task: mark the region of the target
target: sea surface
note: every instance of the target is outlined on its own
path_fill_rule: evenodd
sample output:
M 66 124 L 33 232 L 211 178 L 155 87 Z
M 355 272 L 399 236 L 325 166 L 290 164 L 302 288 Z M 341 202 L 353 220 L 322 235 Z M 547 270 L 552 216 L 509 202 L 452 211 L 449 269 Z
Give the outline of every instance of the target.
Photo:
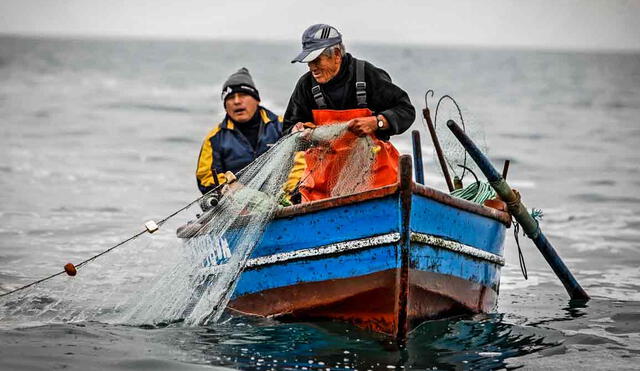
M 466 126 L 483 142 L 497 167 L 510 158 L 509 181 L 520 191 L 527 206 L 544 210 L 541 227 L 593 300 L 574 304 L 532 243 L 520 236 L 529 279 L 523 278 L 511 229 L 505 243 L 507 264 L 502 271 L 499 305 L 495 313 L 428 322 L 414 332 L 402 350 L 377 336 L 340 323 L 285 323 L 267 319 L 226 317 L 222 323 L 204 327 L 150 324 L 141 326 L 111 321 L 9 320 L 0 323 L 0 370 L 101 369 L 154 370 L 230 368 L 251 369 L 639 369 L 640 360 L 640 54 L 587 53 L 480 49 L 437 49 L 426 46 L 347 45 L 348 51 L 385 69 L 409 94 L 418 112 L 424 107 L 427 88 L 436 92 L 428 102 L 433 114 L 438 97 L 449 93 L 462 107 Z M 67 262 L 85 259 L 136 233 L 146 220 L 168 215 L 200 196 L 193 176 L 202 138 L 223 116 L 220 87 L 228 75 L 243 66 L 250 69 L 266 108 L 283 114 L 292 89 L 306 66 L 288 63 L 298 50 L 298 43 L 253 43 L 245 42 L 40 39 L 0 36 L 0 294 L 58 271 Z M 159 234 L 120 249 L 122 260 L 154 266 L 162 256 L 147 251 L 161 252 L 180 246 L 173 229 L 192 216 L 179 214 Z M 58 283 L 82 279 L 85 271 L 93 272 L 109 290 L 86 293 L 88 300 L 117 294 L 118 282 L 128 279 L 126 270 L 111 270 L 99 259 L 73 278 L 57 277 Z M 443 190 L 445 186 L 420 116 L 412 127 L 422 132 L 427 184 Z M 409 133 L 392 139 L 402 153 L 411 153 Z

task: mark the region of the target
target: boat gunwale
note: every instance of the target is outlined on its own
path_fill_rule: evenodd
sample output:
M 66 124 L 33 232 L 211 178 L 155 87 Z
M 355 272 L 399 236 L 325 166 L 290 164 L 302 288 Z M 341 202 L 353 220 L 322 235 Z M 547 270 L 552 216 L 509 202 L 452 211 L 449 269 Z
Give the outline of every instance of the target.
M 314 201 L 294 205 L 282 208 L 277 210 L 273 219 L 284 219 L 333 208 L 385 197 L 398 194 L 400 191 L 400 183 L 396 182 L 388 185 L 353 194 Z M 509 213 L 459 198 L 454 197 L 444 192 L 438 190 L 412 181 L 411 188 L 412 194 L 416 194 L 454 208 L 492 219 L 497 221 L 509 228 L 511 225 L 511 216 Z M 178 228 L 177 234 L 181 238 L 189 238 L 200 234 L 199 228 L 191 232 L 186 228 L 189 224 Z M 232 227 L 242 226 L 247 222 L 247 218 L 242 217 L 233 223 Z
M 511 223 L 511 215 L 507 212 L 492 208 L 466 200 L 452 196 L 451 195 L 433 188 L 414 182 L 412 186 L 414 194 L 418 194 L 425 197 L 450 206 L 479 215 L 487 217 L 499 221 L 507 227 L 510 227 Z
M 389 196 L 398 193 L 400 188 L 399 182 L 366 191 L 360 193 L 308 202 L 286 207 L 277 211 L 274 219 L 279 219 L 297 216 L 322 210 Z M 412 194 L 416 194 L 446 205 L 465 211 L 499 221 L 507 227 L 511 226 L 511 217 L 509 213 L 459 198 L 454 197 L 448 194 L 433 188 L 418 183 L 412 182 Z

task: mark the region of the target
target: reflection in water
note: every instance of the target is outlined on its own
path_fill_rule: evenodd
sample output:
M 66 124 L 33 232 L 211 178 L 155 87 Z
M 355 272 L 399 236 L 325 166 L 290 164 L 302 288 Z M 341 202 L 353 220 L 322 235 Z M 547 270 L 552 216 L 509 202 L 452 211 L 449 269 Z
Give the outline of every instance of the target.
M 171 338 L 164 340 L 177 345 L 188 355 L 184 361 L 236 367 L 247 369 L 279 368 L 386 369 L 392 368 L 419 369 L 434 368 L 438 369 L 465 368 L 496 368 L 505 367 L 507 358 L 523 355 L 560 344 L 562 336 L 554 331 L 505 323 L 502 315 L 495 314 L 427 322 L 413 332 L 405 348 L 399 348 L 382 336 L 360 330 L 350 325 L 335 322 L 313 323 L 282 323 L 251 318 L 232 318 L 220 326 L 194 330 L 184 328 L 164 329 Z
M 568 300 L 566 307 L 561 308 L 562 312 L 558 313 L 557 315 L 550 318 L 544 316 L 543 319 L 533 322 L 528 323 L 528 325 L 533 326 L 540 326 L 549 324 L 555 322 L 570 321 L 578 319 L 587 315 L 587 311 L 589 307 L 589 302 L 581 300 Z

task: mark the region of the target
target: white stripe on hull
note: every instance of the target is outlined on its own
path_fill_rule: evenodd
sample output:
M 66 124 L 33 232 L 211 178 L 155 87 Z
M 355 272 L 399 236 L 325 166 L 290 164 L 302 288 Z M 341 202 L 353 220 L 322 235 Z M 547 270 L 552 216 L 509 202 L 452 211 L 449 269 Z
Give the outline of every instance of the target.
M 343 252 L 362 249 L 380 245 L 388 244 L 396 242 L 400 240 L 400 233 L 391 233 L 389 234 L 381 235 L 362 239 L 347 241 L 332 244 L 314 248 L 298 250 L 289 252 L 282 253 L 251 259 L 247 262 L 246 267 L 254 267 L 273 264 L 292 260 L 296 260 L 304 258 L 338 254 Z
M 387 244 L 394 243 L 400 241 L 400 233 L 391 233 L 360 239 L 341 242 L 313 248 L 298 250 L 250 259 L 246 262 L 246 268 L 252 268 L 295 260 L 323 256 L 328 256 L 350 251 L 354 251 Z M 410 238 L 412 242 L 416 242 L 426 244 L 436 248 L 441 248 L 471 257 L 477 259 L 487 261 L 504 267 L 505 262 L 504 258 L 498 255 L 490 253 L 474 247 L 433 235 L 414 232 L 411 232 Z
M 432 235 L 414 232 L 411 232 L 411 236 L 410 238 L 412 242 L 417 242 L 463 254 L 480 260 L 484 260 L 501 266 L 505 266 L 505 261 L 503 257 L 474 247 Z

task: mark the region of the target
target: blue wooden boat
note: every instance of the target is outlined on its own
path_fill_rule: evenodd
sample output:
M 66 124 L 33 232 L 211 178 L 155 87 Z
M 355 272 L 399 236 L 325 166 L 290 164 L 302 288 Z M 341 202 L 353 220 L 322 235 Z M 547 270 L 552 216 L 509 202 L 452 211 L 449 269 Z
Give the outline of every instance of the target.
M 282 209 L 267 227 L 261 241 L 251 254 L 227 308 L 245 314 L 299 320 L 328 319 L 348 321 L 360 327 L 389 335 L 402 342 L 411 330 L 425 320 L 455 315 L 491 311 L 497 304 L 501 268 L 504 264 L 503 245 L 510 217 L 506 212 L 452 197 L 446 193 L 412 182 L 411 157 L 402 155 L 398 183 L 356 194 L 297 205 Z M 187 232 L 179 230 L 179 234 L 186 238 Z

